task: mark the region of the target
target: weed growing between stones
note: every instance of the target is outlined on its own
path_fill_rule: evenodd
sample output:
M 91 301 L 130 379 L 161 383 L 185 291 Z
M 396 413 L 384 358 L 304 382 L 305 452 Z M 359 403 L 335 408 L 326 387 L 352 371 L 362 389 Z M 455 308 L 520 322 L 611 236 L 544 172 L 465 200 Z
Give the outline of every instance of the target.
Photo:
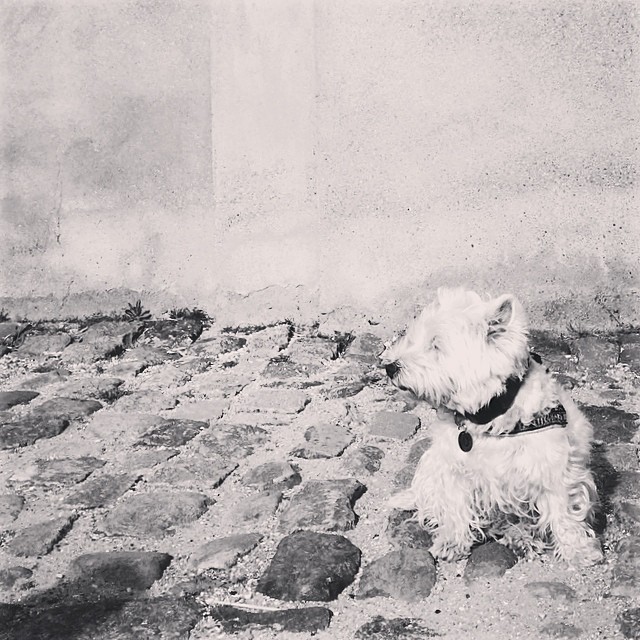
M 168 313 L 170 319 L 175 320 L 185 319 L 188 320 L 194 320 L 200 322 L 205 329 L 211 326 L 215 320 L 204 311 L 196 307 L 192 309 L 184 307 L 186 308 L 177 308 L 171 309 Z
M 140 298 L 133 304 L 129 303 L 127 308 L 124 309 L 124 319 L 132 321 L 139 321 L 146 322 L 151 320 L 152 318 L 151 312 L 143 308 Z
M 336 360 L 344 356 L 349 346 L 355 339 L 355 335 L 351 333 L 337 333 L 336 336 L 336 348 L 335 355 L 333 359 Z

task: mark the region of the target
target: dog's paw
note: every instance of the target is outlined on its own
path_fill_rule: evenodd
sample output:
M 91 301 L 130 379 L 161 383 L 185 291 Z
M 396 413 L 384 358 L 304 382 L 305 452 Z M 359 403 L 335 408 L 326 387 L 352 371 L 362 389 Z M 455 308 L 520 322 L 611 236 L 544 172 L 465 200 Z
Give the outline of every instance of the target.
M 600 564 L 604 561 L 604 555 L 599 541 L 595 538 L 589 538 L 589 544 L 583 546 L 583 547 L 578 554 L 577 552 L 572 560 L 573 565 L 584 567 Z
M 572 548 L 568 553 L 566 549 L 561 555 L 571 565 L 577 567 L 587 567 L 600 564 L 604 561 L 604 555 L 599 541 L 595 538 L 588 538 L 584 543 Z
M 456 561 L 466 557 L 470 554 L 471 547 L 469 546 L 457 544 L 449 540 L 436 537 L 433 541 L 433 543 L 429 550 L 433 557 L 440 560 L 449 561 Z

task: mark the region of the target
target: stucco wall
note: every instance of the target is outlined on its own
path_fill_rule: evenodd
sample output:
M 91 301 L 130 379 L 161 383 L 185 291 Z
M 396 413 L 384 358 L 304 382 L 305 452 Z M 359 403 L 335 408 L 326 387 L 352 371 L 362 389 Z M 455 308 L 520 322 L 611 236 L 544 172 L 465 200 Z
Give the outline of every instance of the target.
M 218 307 L 226 292 L 244 294 L 273 285 L 301 285 L 322 309 L 342 304 L 381 309 L 441 284 L 463 282 L 497 291 L 511 289 L 535 305 L 569 294 L 589 303 L 599 293 L 623 299 L 627 314 L 635 314 L 640 270 L 640 220 L 637 214 L 638 10 L 634 2 L 462 2 L 410 0 L 51 0 L 9 0 L 2 4 L 2 192 L 0 297 L 41 296 L 68 297 L 85 291 L 127 288 L 164 294 L 206 307 Z

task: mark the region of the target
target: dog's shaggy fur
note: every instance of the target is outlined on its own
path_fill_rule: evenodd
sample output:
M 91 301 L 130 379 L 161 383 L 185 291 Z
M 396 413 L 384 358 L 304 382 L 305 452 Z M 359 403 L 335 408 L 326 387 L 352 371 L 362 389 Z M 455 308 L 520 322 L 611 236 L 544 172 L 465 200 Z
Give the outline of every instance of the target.
M 392 499 L 392 507 L 417 510 L 418 519 L 433 533 L 432 555 L 448 561 L 468 555 L 473 545 L 488 538 L 498 539 L 525 555 L 551 548 L 556 556 L 576 565 L 594 564 L 602 560 L 602 551 L 590 525 L 597 499 L 594 481 L 588 466 L 593 429 L 568 395 L 543 366 L 529 356 L 526 315 L 514 296 L 506 295 L 487 301 L 471 291 L 439 290 L 437 300 L 415 319 L 404 335 L 389 346 L 381 358 L 394 385 L 409 390 L 438 409 L 438 418 L 431 426 L 432 445 L 422 456 L 410 488 Z M 525 425 L 559 406 L 565 407 L 567 426 L 552 426 L 534 431 L 509 435 L 519 421 Z M 517 391 L 504 411 L 483 425 L 472 419 L 494 399 L 504 397 L 505 390 L 514 379 Z M 472 448 L 465 452 L 459 442 L 461 430 L 471 435 Z

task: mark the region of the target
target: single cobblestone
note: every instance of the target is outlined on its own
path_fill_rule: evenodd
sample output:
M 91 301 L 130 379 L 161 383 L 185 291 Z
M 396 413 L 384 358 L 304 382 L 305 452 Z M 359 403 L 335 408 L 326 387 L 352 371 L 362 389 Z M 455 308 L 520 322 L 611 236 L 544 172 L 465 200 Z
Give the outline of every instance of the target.
M 211 608 L 209 614 L 214 621 L 220 624 L 224 632 L 233 634 L 255 630 L 258 634 L 260 629 L 270 628 L 279 633 L 283 632 L 294 633 L 308 633 L 312 635 L 329 627 L 333 614 L 332 610 L 322 607 L 311 607 L 287 609 L 268 611 L 253 610 L 230 605 L 221 605 Z
M 469 584 L 489 578 L 502 576 L 509 569 L 517 564 L 517 557 L 514 552 L 505 546 L 496 542 L 488 542 L 472 549 L 464 573 L 465 581 Z
M 165 418 L 156 415 L 144 413 L 138 413 L 102 412 L 93 416 L 89 422 L 84 426 L 86 431 L 100 438 L 105 438 L 127 436 L 131 435 L 136 436 L 141 435 L 148 430 L 165 422 Z
M 145 449 L 135 451 L 130 453 L 123 462 L 123 466 L 127 469 L 135 469 L 137 472 L 142 473 L 154 468 L 159 465 L 176 456 L 180 453 L 178 449 Z
M 197 444 L 199 451 L 205 455 L 215 454 L 221 457 L 227 457 L 233 459 L 243 458 L 249 456 L 258 448 L 265 444 L 268 439 L 267 431 L 257 426 L 245 424 L 226 424 L 218 423 L 199 438 Z
M 74 580 L 82 580 L 91 584 L 94 589 L 107 590 L 111 593 L 114 590 L 146 590 L 161 577 L 173 558 L 167 553 L 134 551 L 132 552 L 103 552 L 84 554 L 74 559 L 69 568 L 68 578 Z
M 201 335 L 198 341 L 193 344 L 190 349 L 190 353 L 198 355 L 214 356 L 214 357 L 234 352 L 244 348 L 247 343 L 247 339 L 241 336 L 229 334 L 223 335 L 215 335 L 211 336 L 206 332 Z
M 78 489 L 64 499 L 65 504 L 79 508 L 90 509 L 112 505 L 115 501 L 127 491 L 138 481 L 141 476 L 134 473 L 123 472 L 116 474 L 103 474 L 85 481 Z
M 300 529 L 318 529 L 328 531 L 346 531 L 354 528 L 358 518 L 353 509 L 355 502 L 367 491 L 365 486 L 353 478 L 336 480 L 314 480 L 309 482 L 296 494 L 291 498 L 287 507 L 280 515 L 279 528 L 283 531 L 290 532 Z
M 638 431 L 638 421 L 640 415 L 609 406 L 581 405 L 581 409 L 594 428 L 594 438 L 607 444 L 630 443 Z
M 555 357 L 563 357 L 571 354 L 571 346 L 566 338 L 551 332 L 540 330 L 530 329 L 531 350 L 535 353 L 541 356 L 543 360 Z
M 267 412 L 287 414 L 296 414 L 301 412 L 310 401 L 309 395 L 299 390 L 293 389 L 282 389 L 261 387 L 249 393 L 246 388 L 242 393 L 237 396 L 237 408 L 239 411 L 252 412 Z
M 630 371 L 636 374 L 640 374 L 640 333 L 620 334 L 620 344 L 621 348 L 619 362 L 628 366 Z
M 349 358 L 355 358 L 366 363 L 375 364 L 379 364 L 379 357 L 384 350 L 384 343 L 382 339 L 370 333 L 363 333 L 357 335 L 348 347 L 346 353 Z
M 34 391 L 20 390 L 15 391 L 6 391 L 0 392 L 0 411 L 5 411 L 17 405 L 27 404 L 39 395 L 39 393 Z
M 217 400 L 202 400 L 191 402 L 181 402 L 171 411 L 171 417 L 202 421 L 212 424 L 221 418 L 228 409 L 230 401 L 226 400 L 215 399 Z
M 297 457 L 308 459 L 325 458 L 330 458 L 340 456 L 349 445 L 354 441 L 354 437 L 347 428 L 338 424 L 323 424 L 318 426 L 312 426 L 307 429 L 304 435 L 305 442 L 292 451 L 291 454 Z
M 23 357 L 37 357 L 60 353 L 71 343 L 71 337 L 65 333 L 52 333 L 48 334 L 35 334 L 27 335 L 22 343 L 16 351 L 17 355 Z
M 58 394 L 67 398 L 83 400 L 87 398 L 95 398 L 109 402 L 115 400 L 119 394 L 119 389 L 124 381 L 119 378 L 111 378 L 107 377 L 95 378 L 90 377 L 83 379 L 67 383 L 57 390 Z
M 253 550 L 263 538 L 263 534 L 255 533 L 242 533 L 221 538 L 217 538 L 197 548 L 192 554 L 189 560 L 189 565 L 199 573 L 210 569 L 229 569 L 237 563 L 238 559 Z
M 282 539 L 269 566 L 258 581 L 257 591 L 272 598 L 290 601 L 328 601 L 336 599 L 341 592 L 352 583 L 360 567 L 361 552 L 356 546 L 343 536 L 305 531 L 290 534 Z
M 275 490 L 288 489 L 300 484 L 301 478 L 299 471 L 293 466 L 285 461 L 272 461 L 257 466 L 249 471 L 242 479 L 243 485 L 269 491 Z
M 31 410 L 31 414 L 36 417 L 41 417 L 48 420 L 63 419 L 71 422 L 89 416 L 102 408 L 102 404 L 95 400 L 76 399 L 61 397 L 55 397 L 35 407 Z
M 187 638 L 190 632 L 202 618 L 202 607 L 190 599 L 162 596 L 154 599 L 108 599 L 66 602 L 58 606 L 33 609 L 27 606 L 14 607 L 12 618 L 5 628 L 6 635 L 0 635 L 1 640 L 33 640 L 38 639 L 63 640 L 133 639 L 139 640 L 178 639 Z
M 292 362 L 314 365 L 313 364 L 325 362 L 335 359 L 337 346 L 335 342 L 321 338 L 316 338 L 296 337 L 290 343 L 287 349 L 287 354 Z
M 429 596 L 436 582 L 436 570 L 434 558 L 427 550 L 411 548 L 407 548 L 391 552 L 365 566 L 360 579 L 359 597 L 364 598 L 379 596 L 387 596 L 408 602 L 416 602 Z
M 0 424 L 0 449 L 11 449 L 31 445 L 41 439 L 47 439 L 52 438 L 62 433 L 70 424 L 69 420 L 63 418 L 43 416 L 35 416 L 31 415 L 21 419 L 14 420 Z
M 10 520 L 15 520 L 24 508 L 25 501 L 24 497 L 14 494 L 8 494 L 4 495 L 0 495 L 0 522 L 6 522 Z
M 104 321 L 91 326 L 81 335 L 80 339 L 67 347 L 63 352 L 62 357 L 65 362 L 89 364 L 113 356 L 118 355 L 123 351 L 131 346 L 144 329 L 144 324 L 140 322 L 120 322 Z
M 617 504 L 615 506 L 615 513 L 620 523 L 631 533 L 635 535 L 640 535 L 640 505 L 622 500 Z
M 26 557 L 43 556 L 51 552 L 54 547 L 67 533 L 71 528 L 77 516 L 73 514 L 68 515 L 41 522 L 25 528 L 16 533 L 15 537 L 5 545 L 8 551 L 14 555 Z
M 155 482 L 160 482 L 175 486 L 205 487 L 214 489 L 221 485 L 224 481 L 238 466 L 237 462 L 216 455 L 210 456 L 203 456 L 187 453 L 177 455 L 155 469 L 149 478 Z
M 277 359 L 269 362 L 261 374 L 268 378 L 286 380 L 293 378 L 307 378 L 318 373 L 321 366 L 308 363 L 302 363 L 294 362 L 284 359 Z
M 614 486 L 610 497 L 613 501 L 617 502 L 621 500 L 629 500 L 636 501 L 640 500 L 640 472 L 636 471 L 620 471 L 616 473 Z
M 239 504 L 235 513 L 239 523 L 253 523 L 271 517 L 277 510 L 282 500 L 283 494 L 281 491 L 272 491 L 263 493 L 245 499 Z
M 102 525 L 102 530 L 109 535 L 123 535 L 141 538 L 149 537 L 158 538 L 174 534 L 177 527 L 195 520 L 202 516 L 214 501 L 206 496 L 195 492 L 178 492 L 172 493 L 156 491 L 152 493 L 134 494 L 124 498 L 105 518 Z
M 369 434 L 383 438 L 390 438 L 404 440 L 411 438 L 416 432 L 420 426 L 420 419 L 413 414 L 390 412 L 386 411 L 377 413 L 374 415 L 369 425 Z
M 415 548 L 428 550 L 431 546 L 432 540 L 430 533 L 422 527 L 416 518 L 414 518 L 415 512 L 409 511 L 393 510 L 389 517 L 387 527 L 387 536 L 390 542 L 396 549 L 409 548 Z
M 640 537 L 636 536 L 632 536 L 621 540 L 616 549 L 617 555 L 612 571 L 612 575 L 610 591 L 611 595 L 615 596 L 630 597 L 635 597 L 640 589 Z
M 139 345 L 127 351 L 111 369 L 112 374 L 117 375 L 129 376 L 131 375 L 135 376 L 152 366 L 162 364 L 166 362 L 180 359 L 180 354 L 158 347 L 154 347 L 147 345 Z
M 569 639 L 578 638 L 582 635 L 583 631 L 579 628 L 572 624 L 559 621 L 560 622 L 552 622 L 542 626 L 540 630 L 543 634 L 552 638 L 556 638 Z
M 329 399 L 344 399 L 353 397 L 360 393 L 366 386 L 366 382 L 360 378 L 355 380 L 349 380 L 342 382 L 338 382 L 332 386 L 325 396 Z
M 48 371 L 31 376 L 21 382 L 18 388 L 29 390 L 34 389 L 38 389 L 63 382 L 72 374 L 68 369 L 61 368 L 57 368 L 50 371 Z
M 604 370 L 618 363 L 620 352 L 620 348 L 617 342 L 603 337 L 595 336 L 585 336 L 576 339 L 571 344 L 572 353 L 577 357 L 579 365 L 589 369 Z
M 208 423 L 194 420 L 189 420 L 167 419 L 144 433 L 137 443 L 137 445 L 171 447 L 176 447 L 184 445 L 205 429 L 208 428 Z
M 350 469 L 356 476 L 363 473 L 370 474 L 376 473 L 380 469 L 385 453 L 379 448 L 372 445 L 361 445 L 350 452 L 346 454 L 344 461 L 345 468 Z
M 156 367 L 147 369 L 136 378 L 136 387 L 139 392 L 155 392 L 159 389 L 166 390 L 174 390 L 174 393 L 179 393 L 179 387 L 183 386 L 192 378 L 192 374 L 179 365 L 181 363 L 177 361 L 165 365 L 161 367 Z
M 282 323 L 260 329 L 253 327 L 246 328 L 241 332 L 237 330 L 236 335 L 242 334 L 247 339 L 246 348 L 254 358 L 269 358 L 275 356 L 287 347 L 292 337 L 292 327 L 286 323 Z M 235 335 L 232 333 L 227 333 L 227 335 Z
M 78 458 L 63 458 L 39 459 L 10 476 L 13 483 L 24 483 L 40 485 L 70 485 L 79 483 L 86 479 L 92 472 L 105 466 L 105 461 L 91 456 L 86 456 Z
M 424 453 L 428 450 L 431 445 L 431 438 L 422 438 L 414 443 L 411 447 L 406 459 L 406 463 L 416 466 Z
M 576 593 L 574 589 L 563 583 L 550 581 L 537 581 L 527 583 L 525 587 L 529 593 L 542 600 L 550 600 L 556 602 L 561 601 L 570 602 L 576 600 Z
M 424 626 L 421 620 L 410 618 L 395 618 L 387 619 L 382 616 L 376 616 L 360 627 L 356 632 L 355 636 L 356 640 L 423 640 L 427 638 L 440 636 L 440 634 L 432 629 Z
M 606 447 L 603 452 L 604 457 L 609 464 L 615 469 L 621 471 L 636 471 L 640 470 L 639 452 L 637 445 L 623 443 L 618 444 L 613 444 Z
M 33 571 L 29 568 L 18 565 L 14 565 L 6 568 L 7 569 L 0 569 L 0 587 L 7 589 L 11 589 L 17 584 L 23 583 L 28 580 L 33 576 Z
M 152 413 L 172 409 L 177 405 L 178 400 L 175 394 L 158 391 L 144 390 L 142 391 L 136 391 L 122 396 L 113 404 L 112 408 L 116 411 L 124 413 Z
M 413 478 L 415 474 L 416 464 L 408 464 L 400 469 L 395 475 L 393 479 L 393 483 L 395 487 L 399 490 L 407 488 L 411 485 Z

